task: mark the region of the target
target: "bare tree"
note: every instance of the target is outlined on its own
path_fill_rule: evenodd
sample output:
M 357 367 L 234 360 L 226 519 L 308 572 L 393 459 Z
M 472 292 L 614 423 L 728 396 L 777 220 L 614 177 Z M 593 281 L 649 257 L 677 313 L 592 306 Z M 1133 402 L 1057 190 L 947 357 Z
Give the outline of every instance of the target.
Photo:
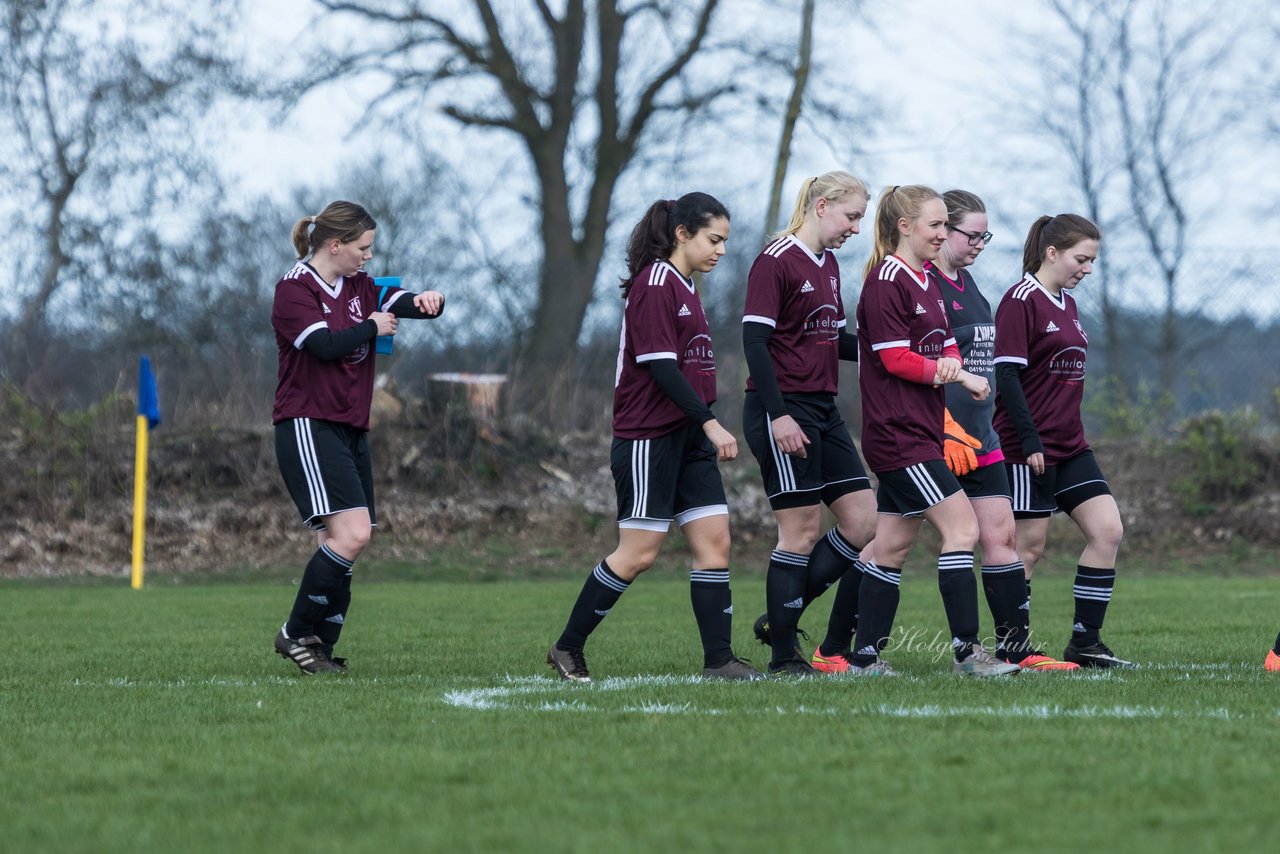
M 1179 321 L 1181 285 L 1185 276 L 1194 182 L 1205 168 L 1207 147 L 1221 142 L 1240 121 L 1242 98 L 1224 86 L 1223 71 L 1241 26 L 1222 22 L 1222 10 L 1206 8 L 1190 16 L 1161 1 L 1142 7 L 1131 1 L 1111 8 L 1116 64 L 1111 90 L 1119 120 L 1123 167 L 1127 182 L 1127 209 L 1161 281 L 1163 302 L 1156 351 L 1159 366 L 1158 389 L 1172 390 L 1184 357 L 1202 342 L 1187 339 Z M 1198 308 L 1210 298 L 1206 294 L 1194 308 Z
M 804 101 L 805 91 L 811 71 L 815 9 L 815 0 L 804 0 L 802 11 L 799 43 L 793 74 L 793 86 L 785 109 L 765 221 L 764 234 L 769 234 L 777 228 L 783 186 L 789 164 L 793 139 Z
M 592 298 L 606 241 L 610 210 L 619 179 L 643 148 L 646 132 L 662 119 L 688 115 L 733 90 L 731 77 L 689 73 L 696 59 L 707 50 L 718 0 L 683 3 L 666 0 L 633 4 L 609 0 L 567 0 L 556 9 L 542 0 L 506 3 L 500 11 L 492 0 L 465 0 L 445 10 L 435 3 L 364 0 L 317 0 L 324 8 L 379 25 L 388 40 L 343 59 L 340 73 L 360 73 L 374 68 L 391 76 L 389 91 L 435 97 L 434 105 L 462 126 L 491 130 L 515 138 L 527 154 L 536 184 L 542 261 L 532 322 L 516 368 L 515 403 L 522 410 L 549 413 L 555 404 L 554 386 L 571 369 L 584 316 Z
M 11 130 L 12 144 L 0 162 L 0 174 L 19 199 L 23 214 L 17 240 L 30 242 L 34 263 L 10 291 L 18 308 L 3 347 L 4 369 L 16 380 L 39 370 L 51 302 L 74 278 L 94 282 L 94 269 L 104 247 L 103 233 L 134 231 L 144 213 L 181 194 L 179 188 L 197 167 L 193 159 L 178 159 L 177 152 L 192 141 L 185 121 L 205 106 L 206 99 L 192 96 L 214 79 L 214 50 L 235 0 L 201 4 L 197 15 L 181 15 L 172 4 L 146 0 L 130 3 L 100 3 L 89 0 L 6 0 L 0 30 L 0 120 Z

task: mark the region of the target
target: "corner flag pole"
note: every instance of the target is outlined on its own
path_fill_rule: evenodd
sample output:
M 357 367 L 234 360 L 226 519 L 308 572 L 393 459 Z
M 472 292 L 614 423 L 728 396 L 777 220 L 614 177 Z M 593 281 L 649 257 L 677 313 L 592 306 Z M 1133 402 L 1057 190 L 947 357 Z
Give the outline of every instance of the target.
M 139 374 L 138 411 L 136 425 L 134 497 L 131 588 L 139 589 L 143 588 L 144 572 L 144 553 L 147 464 L 149 429 L 161 423 L 156 383 L 149 359 L 144 356 L 140 359 Z

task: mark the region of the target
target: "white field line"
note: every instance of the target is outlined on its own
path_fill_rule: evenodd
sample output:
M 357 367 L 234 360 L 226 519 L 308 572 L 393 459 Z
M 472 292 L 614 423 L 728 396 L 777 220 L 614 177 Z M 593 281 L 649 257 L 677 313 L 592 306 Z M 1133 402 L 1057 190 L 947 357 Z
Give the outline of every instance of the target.
M 590 685 L 567 685 L 561 681 L 544 677 L 507 677 L 505 685 L 483 688 L 450 690 L 443 694 L 444 701 L 456 709 L 557 712 L 562 711 L 684 715 L 755 715 L 847 717 L 852 716 L 928 719 L 978 717 L 1014 719 L 1195 719 L 1238 720 L 1252 716 L 1224 708 L 1176 709 L 1157 706 L 1099 705 L 1065 706 L 1059 704 L 954 706 L 935 704 L 908 705 L 874 704 L 816 707 L 803 705 L 789 706 L 775 704 L 732 711 L 697 705 L 695 701 L 675 702 L 644 701 L 616 707 L 591 702 L 594 695 L 626 689 L 661 687 L 698 683 L 697 678 L 662 676 L 605 678 Z M 565 699 L 565 691 L 581 693 L 573 699 Z

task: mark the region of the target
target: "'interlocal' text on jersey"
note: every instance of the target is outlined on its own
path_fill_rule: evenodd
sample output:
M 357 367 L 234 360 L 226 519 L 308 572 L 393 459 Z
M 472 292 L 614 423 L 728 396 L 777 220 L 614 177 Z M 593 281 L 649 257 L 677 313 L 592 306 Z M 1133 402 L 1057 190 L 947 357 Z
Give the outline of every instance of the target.
M 388 289 L 382 306 L 377 303 L 379 289 L 364 271 L 340 279 L 331 287 L 307 264 L 300 261 L 276 284 L 272 313 L 272 323 L 279 353 L 279 380 L 273 411 L 273 424 L 292 418 L 311 418 L 335 422 L 367 431 L 375 376 L 375 362 L 372 338 L 347 355 L 331 361 L 322 360 L 308 352 L 304 346 L 308 336 L 320 330 L 339 332 L 363 323 L 372 311 L 385 311 L 407 291 L 397 288 Z
M 882 350 L 905 347 L 927 359 L 938 360 L 954 342 L 939 285 L 923 272 L 914 270 L 892 254 L 867 274 L 856 312 L 859 338 L 859 377 L 863 406 L 862 451 L 870 469 L 876 472 L 893 471 L 927 461 L 943 459 L 942 443 L 945 397 L 943 390 L 930 384 L 907 381 L 891 374 L 878 354 Z
M 688 423 L 688 417 L 661 389 L 646 366 L 648 362 L 664 359 L 676 360 L 682 374 L 705 404 L 711 405 L 716 400 L 716 378 L 713 347 L 705 313 L 694 285 L 665 260 L 640 269 L 632 282 L 625 304 L 615 379 L 613 435 L 622 439 L 649 439 L 671 433 Z
M 775 369 L 779 390 L 783 393 L 836 393 L 838 387 L 839 339 L 846 320 L 840 289 L 840 271 L 834 254 L 827 249 L 818 257 L 792 235 L 785 235 L 768 244 L 753 264 L 749 274 L 743 321 L 762 323 L 774 328 L 768 347 Z M 748 378 L 747 389 L 754 390 L 754 384 Z
M 1075 301 L 1065 289 L 1055 298 L 1029 273 L 1004 295 L 997 310 L 995 364 L 1012 363 L 1021 367 L 1020 379 L 1029 409 L 1043 445 L 1046 462 L 1052 465 L 1088 450 L 1081 415 L 1081 407 L 1085 381 L 1088 340 L 1080 322 Z M 1015 463 L 1027 462 L 1014 423 L 999 401 L 996 408 L 995 423 L 1006 458 Z

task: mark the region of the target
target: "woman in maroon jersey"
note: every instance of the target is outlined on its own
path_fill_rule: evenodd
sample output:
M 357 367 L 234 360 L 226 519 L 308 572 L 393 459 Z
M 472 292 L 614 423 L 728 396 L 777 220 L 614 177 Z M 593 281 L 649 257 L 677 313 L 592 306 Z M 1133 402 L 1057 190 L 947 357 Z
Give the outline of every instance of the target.
M 627 247 L 628 274 L 621 283 L 625 301 L 615 384 L 611 465 L 617 491 L 619 539 L 617 547 L 590 572 L 559 639 L 547 650 L 546 663 L 567 681 L 591 681 L 583 650 L 587 639 L 638 575 L 652 566 L 673 520 L 680 525 L 692 552 L 691 600 L 704 651 L 703 679 L 752 680 L 763 675 L 734 656 L 731 647 L 732 609 L 728 565 L 730 545 L 727 502 L 717 463 L 737 457 L 737 441 L 715 418 L 709 406 L 717 399 L 714 357 L 707 321 L 692 274 L 710 272 L 724 253 L 730 227 L 728 211 L 715 197 L 695 191 L 675 200 L 656 201 L 634 228 Z
M 942 534 L 942 548 L 938 559 L 939 583 L 952 638 L 955 673 L 992 677 L 1017 672 L 1018 666 L 997 660 L 979 641 L 979 621 L 973 551 L 980 532 L 972 506 L 945 461 L 942 440 L 945 403 L 944 384 L 958 383 L 977 401 L 988 397 L 989 381 L 964 370 L 938 284 L 924 270 L 947 238 L 947 208 L 939 194 L 925 186 L 903 186 L 888 188 L 879 199 L 875 223 L 875 244 L 857 309 L 863 415 L 862 447 L 869 466 L 879 479 L 874 559 L 863 563 L 859 620 L 850 664 L 867 673 L 893 675 L 893 669 L 878 656 L 891 631 L 898 604 L 901 569 L 925 518 Z
M 1002 659 L 1017 664 L 1023 670 L 1050 671 L 1079 669 L 1077 664 L 1055 660 L 1030 644 L 1022 608 L 1028 600 L 1025 571 L 1015 549 L 1015 527 L 1005 460 L 993 424 L 994 398 L 975 401 L 957 384 L 945 386 L 947 412 L 944 447 L 947 463 L 968 497 L 978 520 L 982 555 L 981 580 L 996 626 L 996 653 Z M 948 190 L 942 197 L 948 211 L 947 238 L 928 271 L 937 279 L 965 369 L 994 383 L 995 324 L 991 306 L 968 271 L 991 240 L 985 204 L 976 194 L 961 190 Z
M 398 318 L 435 318 L 443 311 L 444 297 L 434 290 L 415 295 L 398 288 L 389 289 L 379 305 L 379 289 L 363 268 L 372 256 L 376 222 L 359 204 L 336 200 L 319 214 L 300 219 L 291 233 L 298 260 L 276 285 L 272 314 L 279 359 L 278 383 L 273 410 L 277 458 L 285 483 L 305 523 L 318 533 L 318 549 L 307 564 L 289 618 L 275 637 L 275 651 L 307 673 L 345 670 L 345 659 L 332 656 L 351 600 L 352 566 L 369 542 L 376 517 L 367 434 L 375 373 L 373 338 L 396 333 Z
M 1006 457 L 1017 529 L 1017 549 L 1029 579 L 1045 548 L 1050 516 L 1065 511 L 1083 532 L 1087 542 L 1078 564 L 1074 587 L 1075 609 L 1071 639 L 1065 650 L 1064 660 L 1091 667 L 1129 667 L 1134 665 L 1114 655 L 1101 640 L 1100 632 L 1114 584 L 1116 557 L 1123 534 L 1122 521 L 1110 489 L 1085 438 L 1080 409 L 1083 396 L 1088 342 L 1071 292 L 1090 272 L 1099 252 L 1100 232 L 1094 223 L 1078 215 L 1041 216 L 1030 228 L 1024 248 L 1024 277 L 1003 296 L 996 313 L 996 376 L 999 395 L 994 422 Z
M 840 359 L 857 359 L 856 339 L 846 329 L 839 265 L 833 252 L 858 230 L 870 199 L 864 183 L 845 171 L 832 171 L 803 182 L 788 227 L 766 245 L 750 269 L 743 315 L 743 344 L 750 375 L 743 406 L 743 432 L 759 466 L 778 529 L 778 542 L 770 557 L 766 579 L 766 614 L 755 622 L 756 637 L 771 646 L 770 672 L 782 676 L 811 676 L 817 671 L 848 675 L 847 655 L 857 611 L 858 559 L 874 533 L 875 511 L 869 479 L 835 401 Z M 836 581 L 840 582 L 825 638 L 808 663 L 796 640 L 798 620 L 806 607 Z M 822 505 L 827 504 L 838 523 L 821 537 Z

